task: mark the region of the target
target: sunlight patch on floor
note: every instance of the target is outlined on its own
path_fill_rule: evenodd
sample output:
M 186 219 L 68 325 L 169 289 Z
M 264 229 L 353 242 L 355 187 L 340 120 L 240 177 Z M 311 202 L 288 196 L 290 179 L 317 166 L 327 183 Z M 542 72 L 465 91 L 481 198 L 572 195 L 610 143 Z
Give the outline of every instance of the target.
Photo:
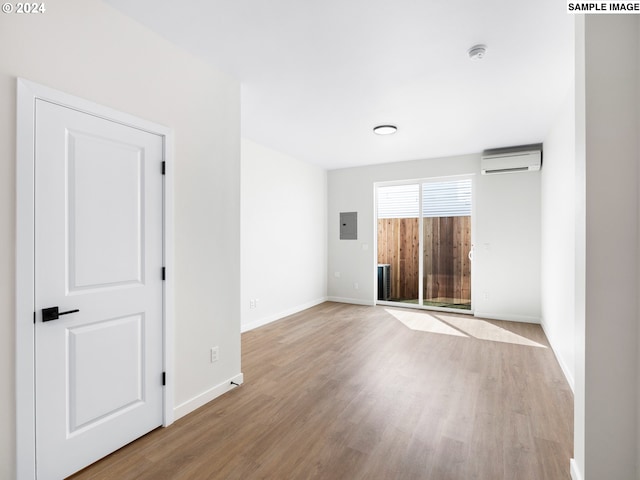
M 387 310 L 385 310 L 409 328 L 413 330 L 426 332 L 468 337 L 466 334 L 450 326 L 431 315 L 423 312 L 411 311 Z
M 384 309 L 390 314 L 410 329 L 425 332 L 475 338 L 484 340 L 528 346 L 542 348 L 547 348 L 546 346 L 484 320 L 471 317 L 466 317 L 443 314 L 437 314 L 420 311 L 407 311 Z

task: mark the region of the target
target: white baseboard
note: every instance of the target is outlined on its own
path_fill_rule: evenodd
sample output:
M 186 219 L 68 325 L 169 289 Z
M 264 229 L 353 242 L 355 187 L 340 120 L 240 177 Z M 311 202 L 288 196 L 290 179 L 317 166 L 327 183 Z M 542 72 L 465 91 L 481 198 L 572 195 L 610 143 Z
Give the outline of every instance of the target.
M 200 394 L 174 408 L 174 421 L 190 413 L 230 390 L 237 387 L 230 383 L 233 382 L 241 385 L 243 382 L 243 374 L 240 373 Z
M 574 458 L 570 459 L 570 471 L 572 480 L 583 480 L 583 478 L 582 474 L 581 474 L 577 464 Z
M 327 300 L 326 296 L 318 299 L 293 307 L 273 315 L 272 315 L 241 325 L 241 332 L 243 333 L 257 328 L 297 313 L 325 302 Z
M 570 387 L 571 391 L 575 394 L 574 383 L 575 383 L 574 378 L 565 362 L 559 352 L 556 348 L 552 337 L 548 334 L 546 324 L 543 318 L 541 325 L 546 336 L 557 360 Z
M 511 315 L 495 314 L 488 312 L 483 312 L 476 310 L 474 312 L 474 316 L 481 318 L 496 320 L 517 322 L 526 323 L 540 324 L 540 318 L 531 316 L 519 315 Z
M 373 306 L 376 304 L 372 301 L 369 301 L 360 299 L 356 299 L 340 297 L 328 297 L 327 300 L 332 302 L 352 304 L 358 305 Z

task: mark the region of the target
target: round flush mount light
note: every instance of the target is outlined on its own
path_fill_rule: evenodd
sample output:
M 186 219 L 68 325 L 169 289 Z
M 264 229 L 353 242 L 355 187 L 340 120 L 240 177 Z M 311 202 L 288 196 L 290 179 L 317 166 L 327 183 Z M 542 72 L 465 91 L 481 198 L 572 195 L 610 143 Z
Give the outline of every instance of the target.
M 484 57 L 486 53 L 487 49 L 486 45 L 480 44 L 476 45 L 475 45 L 468 50 L 468 55 L 471 60 L 476 60 L 474 61 L 482 60 Z
M 388 135 L 396 133 L 397 129 L 397 127 L 393 125 L 380 125 L 373 128 L 373 132 L 378 135 Z

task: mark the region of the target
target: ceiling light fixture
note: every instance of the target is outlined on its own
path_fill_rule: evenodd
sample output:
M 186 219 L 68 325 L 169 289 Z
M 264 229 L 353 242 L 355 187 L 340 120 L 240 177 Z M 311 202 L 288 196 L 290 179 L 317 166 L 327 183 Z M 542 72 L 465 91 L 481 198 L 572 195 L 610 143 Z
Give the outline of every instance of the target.
M 380 125 L 373 128 L 373 132 L 378 135 L 388 135 L 396 133 L 397 129 L 397 127 L 393 125 Z
M 468 50 L 468 55 L 471 60 L 482 60 L 484 57 L 486 53 L 487 49 L 486 45 L 480 44 L 476 45 L 475 45 Z

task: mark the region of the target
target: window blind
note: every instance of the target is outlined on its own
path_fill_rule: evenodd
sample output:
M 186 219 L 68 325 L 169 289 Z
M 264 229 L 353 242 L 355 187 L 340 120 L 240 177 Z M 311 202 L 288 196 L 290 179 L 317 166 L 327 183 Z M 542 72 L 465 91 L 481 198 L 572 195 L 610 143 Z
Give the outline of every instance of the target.
M 442 182 L 426 183 L 422 183 L 423 213 L 423 217 L 446 217 L 467 216 L 471 216 L 471 200 L 472 194 L 471 179 L 458 180 Z
M 378 187 L 378 204 L 377 206 L 378 218 L 417 218 L 419 215 L 419 184 L 411 184 L 407 185 L 399 185 Z
M 462 180 L 454 180 L 416 184 L 399 185 L 379 187 L 378 191 L 377 206 L 378 218 L 417 218 L 419 213 L 420 186 L 422 190 L 422 213 L 424 217 L 440 217 L 471 216 L 471 201 L 472 195 L 471 178 Z

